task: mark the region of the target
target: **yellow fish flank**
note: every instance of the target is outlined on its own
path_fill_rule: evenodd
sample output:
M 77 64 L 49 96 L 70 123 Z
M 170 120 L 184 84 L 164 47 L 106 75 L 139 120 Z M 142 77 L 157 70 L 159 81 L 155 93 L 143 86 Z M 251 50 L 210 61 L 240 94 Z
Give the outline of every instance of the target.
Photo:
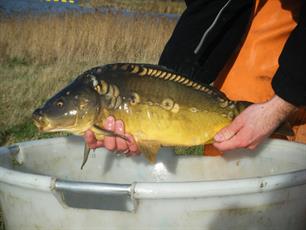
M 157 152 L 161 146 L 193 146 L 210 143 L 217 132 L 228 124 L 246 107 L 245 103 L 231 101 L 222 93 L 212 87 L 196 83 L 185 77 L 163 67 L 149 64 L 120 63 L 96 67 L 85 72 L 79 76 L 71 83 L 51 98 L 40 108 L 33 113 L 34 122 L 41 131 L 49 132 L 64 131 L 79 135 L 83 135 L 86 130 L 93 129 L 98 139 L 103 139 L 105 135 L 118 135 L 102 128 L 102 124 L 109 115 L 122 120 L 126 126 L 126 131 L 134 136 L 139 148 L 151 163 L 155 161 Z M 83 166 L 85 163 L 90 149 L 85 147 Z

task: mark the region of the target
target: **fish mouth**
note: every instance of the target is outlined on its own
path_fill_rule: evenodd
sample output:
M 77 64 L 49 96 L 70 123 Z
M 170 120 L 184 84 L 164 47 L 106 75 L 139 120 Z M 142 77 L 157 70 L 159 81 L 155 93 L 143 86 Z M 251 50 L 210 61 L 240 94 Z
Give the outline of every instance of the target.
M 47 119 L 43 119 L 39 120 L 34 119 L 34 123 L 37 128 L 38 128 L 40 132 L 57 132 L 66 131 L 66 129 L 60 128 L 60 129 L 53 126 Z
M 51 123 L 48 120 L 43 114 L 41 110 L 39 109 L 38 109 L 33 112 L 32 117 L 35 125 L 39 130 L 44 132 L 51 131 L 52 129 Z
M 34 122 L 34 124 L 38 129 L 41 132 L 50 132 L 48 133 L 55 132 L 64 132 L 62 131 L 73 133 L 84 133 L 84 131 L 76 129 L 74 128 L 76 127 L 67 126 L 63 127 L 59 127 L 56 125 L 56 121 L 55 123 L 48 119 L 46 116 L 42 115 L 37 115 L 37 113 L 33 113 L 32 117 Z
M 92 125 L 91 123 L 80 126 L 76 125 L 75 122 L 61 120 L 60 118 L 58 119 L 48 117 L 42 110 L 43 109 L 38 109 L 33 112 L 32 117 L 34 124 L 38 129 L 38 131 L 51 133 L 52 132 L 65 132 L 72 133 L 76 135 L 83 135 L 87 129 L 89 129 Z
M 43 118 L 38 118 L 40 119 L 33 118 L 35 126 L 40 130 L 38 131 L 44 131 L 42 132 L 50 131 L 52 128 L 50 124 L 47 120 Z

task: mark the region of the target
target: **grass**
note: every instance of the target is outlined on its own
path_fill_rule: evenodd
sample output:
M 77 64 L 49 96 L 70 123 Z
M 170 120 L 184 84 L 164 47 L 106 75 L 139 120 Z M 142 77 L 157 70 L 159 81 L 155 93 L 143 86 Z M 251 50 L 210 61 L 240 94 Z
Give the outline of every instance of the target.
M 133 11 L 137 11 L 155 13 L 167 13 L 174 14 L 181 13 L 185 6 L 185 4 L 183 0 L 146 0 L 144 5 L 144 0 L 102 0 L 104 1 L 98 0 L 79 0 L 79 4 L 82 6 L 96 8 L 96 9 L 101 7 L 106 8 L 125 9 Z
M 47 136 L 38 134 L 31 122 L 31 112 L 43 103 L 49 97 L 82 72 L 94 66 L 117 62 L 139 62 L 156 63 L 177 21 L 171 19 L 143 15 L 127 16 L 112 13 L 104 14 L 93 13 L 85 14 L 68 13 L 70 14 L 17 17 L 2 17 L 0 21 L 0 103 L 0 145 L 5 145 L 20 141 L 41 138 Z
M 18 125 L 12 126 L 9 128 L 5 130 L 0 132 L 0 145 L 2 145 L 31 140 L 35 140 L 44 138 L 48 138 L 58 136 L 66 136 L 70 134 L 58 132 L 60 133 L 44 133 L 38 132 L 36 127 L 30 119 L 29 120 L 22 123 Z

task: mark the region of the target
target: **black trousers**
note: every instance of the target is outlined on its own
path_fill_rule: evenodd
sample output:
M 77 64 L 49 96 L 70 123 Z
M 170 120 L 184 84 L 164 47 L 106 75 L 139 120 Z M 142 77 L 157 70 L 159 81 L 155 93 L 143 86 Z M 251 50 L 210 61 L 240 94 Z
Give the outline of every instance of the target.
M 239 46 L 247 31 L 252 14 L 255 0 L 186 0 L 187 7 L 181 16 L 176 26 L 172 35 L 166 45 L 159 60 L 159 64 L 167 67 L 187 76 L 196 82 L 208 84 L 215 80 L 218 74 L 230 57 Z

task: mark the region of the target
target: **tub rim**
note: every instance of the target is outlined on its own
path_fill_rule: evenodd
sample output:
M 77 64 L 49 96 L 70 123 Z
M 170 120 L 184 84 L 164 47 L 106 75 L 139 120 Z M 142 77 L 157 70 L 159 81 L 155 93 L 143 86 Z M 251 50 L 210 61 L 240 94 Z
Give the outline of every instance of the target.
M 0 183 L 5 183 L 11 185 L 46 192 L 57 190 L 58 188 L 76 191 L 80 190 L 84 192 L 106 194 L 118 194 L 118 190 L 136 199 L 161 199 L 184 198 L 210 197 L 221 196 L 229 196 L 265 192 L 292 187 L 300 185 L 306 184 L 306 169 L 299 170 L 267 176 L 233 179 L 226 179 L 210 181 L 192 181 L 170 182 L 136 182 L 129 184 L 109 183 L 81 181 L 65 180 L 55 177 L 31 173 L 20 172 L 0 166 Z M 28 147 L 34 144 L 43 144 L 46 140 L 50 141 L 50 139 L 42 139 L 33 141 L 18 143 L 19 148 Z M 0 147 L 0 155 L 7 155 L 14 154 L 13 148 L 7 147 Z M 65 137 L 53 138 L 53 141 L 64 141 Z M 271 140 L 274 142 L 288 142 L 283 140 Z M 299 143 L 293 143 L 303 147 L 306 145 Z M 124 186 L 124 191 L 121 190 Z

